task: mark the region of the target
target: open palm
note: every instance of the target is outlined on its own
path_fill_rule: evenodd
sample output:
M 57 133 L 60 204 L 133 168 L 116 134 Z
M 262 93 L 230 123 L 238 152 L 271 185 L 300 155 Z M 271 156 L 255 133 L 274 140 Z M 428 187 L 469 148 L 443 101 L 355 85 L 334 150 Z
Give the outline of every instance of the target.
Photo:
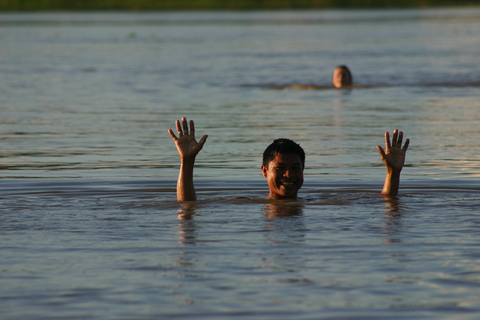
M 179 155 L 183 158 L 187 158 L 189 157 L 196 156 L 202 148 L 196 140 L 193 135 L 183 135 L 178 138 L 175 142 Z
M 384 163 L 387 167 L 397 171 L 401 171 L 403 167 L 405 162 L 406 152 L 408 148 L 409 143 L 409 139 L 406 139 L 404 146 L 402 148 L 403 132 L 399 132 L 396 128 L 393 133 L 392 141 L 390 142 L 389 134 L 387 131 L 385 134 L 385 151 L 381 146 L 377 146 L 381 158 Z
M 199 142 L 196 141 L 195 136 L 195 129 L 193 120 L 190 120 L 190 130 L 189 130 L 187 121 L 184 116 L 181 121 L 179 120 L 176 121 L 176 126 L 178 137 L 174 134 L 173 130 L 169 129 L 169 133 L 176 145 L 177 150 L 179 154 L 182 159 L 193 158 L 199 153 L 205 143 L 208 136 L 206 135 L 201 138 Z

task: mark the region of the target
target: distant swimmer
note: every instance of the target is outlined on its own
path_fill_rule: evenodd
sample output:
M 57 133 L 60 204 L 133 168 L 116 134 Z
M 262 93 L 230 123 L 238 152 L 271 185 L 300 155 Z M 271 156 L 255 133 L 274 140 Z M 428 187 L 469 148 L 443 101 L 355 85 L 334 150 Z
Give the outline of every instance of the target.
M 326 84 L 329 82 L 325 82 L 325 85 L 309 84 L 300 84 L 296 83 L 292 84 L 276 84 L 254 85 L 245 84 L 241 86 L 248 87 L 258 87 L 256 86 L 264 87 L 269 89 L 284 90 L 325 90 L 332 89 L 332 86 Z M 333 88 L 340 89 L 353 89 L 353 78 L 351 72 L 348 67 L 344 65 L 340 65 L 335 68 L 333 74 L 332 82 L 333 84 Z M 368 88 L 372 86 L 357 86 L 354 88 Z
M 261 167 L 262 174 L 266 178 L 269 190 L 268 200 L 296 200 L 298 192 L 302 186 L 304 181 L 305 151 L 295 142 L 288 139 L 277 139 L 267 147 L 263 154 L 263 159 Z M 195 129 L 193 120 L 190 120 L 190 127 L 185 117 L 175 121 L 178 137 L 171 128 L 167 130 L 174 141 L 180 157 L 180 170 L 177 183 L 177 201 L 196 201 L 196 195 L 193 180 L 193 173 L 196 156 L 203 148 L 208 136 L 204 135 L 198 142 L 195 138 Z M 409 143 L 407 138 L 402 148 L 403 133 L 395 128 L 391 141 L 388 132 L 385 133 L 385 149 L 377 145 L 381 158 L 387 169 L 382 194 L 386 196 L 397 196 L 400 180 L 400 173 L 404 166 L 406 153 Z
M 352 75 L 348 67 L 344 65 L 343 65 L 336 67 L 333 73 L 333 77 L 332 82 L 334 87 L 336 88 L 340 88 L 351 87 L 353 82 L 352 79 Z

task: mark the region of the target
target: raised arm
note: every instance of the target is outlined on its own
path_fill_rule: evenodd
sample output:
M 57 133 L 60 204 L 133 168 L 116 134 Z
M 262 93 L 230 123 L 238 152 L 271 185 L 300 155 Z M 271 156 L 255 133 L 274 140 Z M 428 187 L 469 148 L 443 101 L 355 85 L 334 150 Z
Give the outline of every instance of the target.
M 385 150 L 380 146 L 376 146 L 381 158 L 387 168 L 384 186 L 382 191 L 382 195 L 397 196 L 400 182 L 400 173 L 403 168 L 406 154 L 409 144 L 409 139 L 406 139 L 404 146 L 402 148 L 403 132 L 394 129 L 392 140 L 391 143 L 388 131 L 385 134 Z
M 175 120 L 178 137 L 175 134 L 172 129 L 167 130 L 174 141 L 178 152 L 180 156 L 180 170 L 177 183 L 177 201 L 192 201 L 196 200 L 196 195 L 193 182 L 193 173 L 195 161 L 195 158 L 202 148 L 208 136 L 204 135 L 198 143 L 195 138 L 195 129 L 193 120 L 190 120 L 190 131 L 188 125 L 187 120 L 184 116 L 181 120 Z

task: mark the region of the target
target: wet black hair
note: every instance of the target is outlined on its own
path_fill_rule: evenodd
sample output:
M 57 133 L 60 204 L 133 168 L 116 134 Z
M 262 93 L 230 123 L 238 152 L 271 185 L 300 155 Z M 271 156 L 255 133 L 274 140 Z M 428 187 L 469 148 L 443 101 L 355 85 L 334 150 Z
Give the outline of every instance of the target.
M 281 138 L 273 141 L 265 150 L 263 154 L 263 158 L 262 163 L 265 167 L 268 167 L 268 163 L 273 160 L 275 156 L 279 154 L 283 155 L 290 154 L 298 155 L 300 157 L 302 164 L 302 169 L 306 168 L 305 167 L 305 153 L 302 147 L 298 144 L 290 139 Z

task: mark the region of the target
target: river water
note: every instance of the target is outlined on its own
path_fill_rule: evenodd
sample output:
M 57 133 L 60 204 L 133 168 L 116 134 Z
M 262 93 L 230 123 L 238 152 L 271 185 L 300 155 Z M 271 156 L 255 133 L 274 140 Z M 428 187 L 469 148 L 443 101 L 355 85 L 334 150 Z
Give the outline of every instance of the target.
M 478 146 L 480 139 L 480 8 L 452 9 L 331 11 L 0 14 L 0 314 L 6 319 L 475 319 L 480 316 L 480 154 Z M 307 153 L 304 188 L 299 192 L 304 204 L 266 203 L 268 188 L 259 170 L 263 149 L 275 138 L 288 137 L 300 143 Z M 167 130 L 182 116 L 195 120 L 198 137 L 210 135 L 197 159 L 195 182 L 199 200 L 195 203 L 176 203 L 175 188 L 180 160 Z M 385 171 L 375 147 L 384 143 L 383 133 L 399 127 L 411 141 L 398 200 L 380 197 Z M 351 67 L 355 86 L 353 90 L 331 89 L 332 70 L 341 63 Z M 297 85 L 315 86 L 315 90 L 291 90 Z

